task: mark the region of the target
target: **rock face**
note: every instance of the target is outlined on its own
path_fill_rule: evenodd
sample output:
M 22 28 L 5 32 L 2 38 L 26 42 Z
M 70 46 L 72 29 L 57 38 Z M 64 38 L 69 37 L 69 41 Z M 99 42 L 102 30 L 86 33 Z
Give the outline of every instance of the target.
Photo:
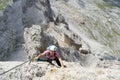
M 120 67 L 120 63 L 114 62 L 114 66 L 113 68 L 107 67 L 105 69 L 103 68 L 97 68 L 83 67 L 79 65 L 81 64 L 74 62 L 72 63 L 64 62 L 67 66 L 66 68 L 62 69 L 56 67 L 48 64 L 49 63 L 43 62 L 39 62 L 35 63 L 33 62 L 29 65 L 30 64 L 26 64 L 20 67 L 15 70 L 12 70 L 14 71 L 8 73 L 1 76 L 0 75 L 1 80 L 7 80 L 5 79 L 10 80 L 56 80 L 54 79 L 61 80 L 120 80 L 120 74 L 119 76 L 120 72 L 119 71 Z M 0 69 L 0 72 L 3 72 L 5 67 Z M 4 66 L 9 63 L 4 64 L 6 63 L 2 64 L 0 64 L 0 65 Z M 11 62 L 11 63 L 15 64 L 15 62 Z
M 97 53 L 99 49 L 99 53 L 105 52 L 104 51 L 103 49 L 107 49 L 105 47 L 101 49 L 103 50 L 101 52 L 100 48 L 100 45 L 96 46 L 97 45 L 93 40 L 93 44 L 90 43 L 92 43 L 90 39 L 92 39 L 108 47 L 110 52 L 111 53 L 116 54 L 114 53 L 119 54 L 120 52 L 119 53 L 120 38 L 120 34 L 119 30 L 120 30 L 119 24 L 120 20 L 120 7 L 118 5 L 120 2 L 119 0 L 102 0 L 98 1 L 94 0 L 91 1 L 87 0 L 59 0 L 55 1 L 50 0 L 51 6 L 53 7 L 51 7 L 55 14 L 56 15 L 60 14 L 64 15 L 65 18 L 67 23 L 72 27 L 72 32 L 76 32 L 80 35 L 83 36 L 82 39 L 83 39 L 88 43 L 91 48 L 92 52 L 95 52 L 95 54 L 97 49 Z M 84 34 L 85 34 L 85 36 L 81 35 Z M 89 37 L 89 40 L 87 39 Z
M 38 41 L 39 47 L 43 46 L 42 47 L 42 51 L 50 44 L 56 44 L 62 51 L 60 52 L 64 55 L 63 53 L 68 52 L 76 53 L 80 55 L 79 53 L 81 53 L 86 54 L 91 53 L 98 57 L 102 57 L 101 54 L 107 51 L 107 54 L 114 53 L 119 53 L 119 33 L 119 6 L 113 1 L 111 0 L 110 3 L 106 0 L 104 1 L 102 0 L 98 2 L 93 2 L 94 0 L 91 3 L 87 0 L 84 1 L 80 0 L 73 0 L 75 1 L 69 0 L 56 0 L 58 1 L 52 0 L 31 0 L 33 1 L 25 0 L 11 0 L 10 4 L 6 8 L 0 18 L 0 31 L 1 35 L 0 44 L 1 42 L 0 51 L 1 52 L 0 59 L 2 60 L 9 55 L 8 53 L 14 50 L 20 44 L 24 42 L 25 40 L 25 45 L 29 45 L 27 44 L 27 39 L 24 37 L 27 37 L 24 31 L 25 28 L 32 28 L 34 24 L 35 25 L 43 27 L 44 26 L 46 30 L 46 31 L 42 31 L 39 36 L 42 36 L 42 40 L 41 39 L 39 43 Z M 44 47 L 42 42 L 45 40 L 43 37 L 48 38 L 53 42 L 46 42 Z M 53 26 L 57 29 L 62 29 L 60 30 L 55 30 L 51 27 L 52 30 L 50 30 L 49 26 Z M 26 51 L 27 53 L 29 49 L 30 48 L 27 48 L 29 46 L 26 46 Z M 53 22 L 54 20 L 55 25 L 50 23 L 48 23 L 52 21 Z M 34 53 L 36 53 L 36 49 L 35 52 L 29 53 L 30 55 Z M 98 43 L 96 42 L 101 42 L 102 44 Z M 119 3 L 119 1 L 115 2 Z M 58 39 L 63 39 L 63 42 L 62 40 Z M 73 49 L 75 50 L 71 50 L 71 48 Z M 94 39 L 95 41 L 91 40 Z M 63 58 L 66 60 L 68 59 Z M 109 8 L 111 7 L 112 9 Z M 35 33 L 38 34 L 40 33 Z
M 4 60 L 6 58 L 4 57 L 8 57 L 9 56 L 9 52 L 14 51 L 15 49 L 19 44 L 19 42 L 22 42 L 21 36 L 24 34 L 20 32 L 23 32 L 22 16 L 22 10 L 21 5 L 19 0 L 18 2 L 17 2 L 11 6 L 12 5 L 7 6 L 5 10 L 4 11 L 2 16 L 0 16 L 0 45 L 1 43 L 0 48 L 0 60 Z
M 22 8 L 23 16 L 23 22 L 25 25 L 25 27 L 30 27 L 34 24 L 35 24 L 39 25 L 48 23 L 49 21 L 53 21 L 53 17 L 50 5 L 49 0 L 22 0 L 22 4 L 23 4 Z
M 18 48 L 20 43 L 21 45 L 24 41 L 23 35 L 24 31 L 25 26 L 26 27 L 30 27 L 34 24 L 45 24 L 49 22 L 49 21 L 53 21 L 53 16 L 52 18 L 51 10 L 49 2 L 49 0 L 29 0 L 31 1 L 27 0 L 11 0 L 10 4 L 7 6 L 3 12 L 3 16 L 1 13 L 0 20 L 0 45 L 1 43 L 0 48 L 0 60 L 4 60 L 9 56 L 9 52 L 10 53 L 16 49 L 17 46 Z
M 12 0 L 9 6 L 7 6 L 3 13 L 3 14 L 0 18 L 0 26 L 1 24 L 0 31 L 1 35 L 0 44 L 1 42 L 0 54 L 1 60 L 5 59 L 5 57 L 9 56 L 9 52 L 13 51 L 20 44 L 24 42 L 25 42 L 25 49 L 28 56 L 32 56 L 35 53 L 37 53 L 36 47 L 43 51 L 48 45 L 53 44 L 57 45 L 60 49 L 61 55 L 65 60 L 70 61 L 78 61 L 84 59 L 84 56 L 83 59 L 80 55 L 92 53 L 96 57 L 105 59 L 103 54 L 107 52 L 108 56 L 108 58 L 110 53 L 118 53 L 119 51 L 118 47 L 109 45 L 119 45 L 119 18 L 117 18 L 119 13 L 119 6 L 113 5 L 112 5 L 112 1 L 107 7 L 109 1 L 102 1 L 102 0 L 99 2 L 93 3 L 94 0 L 91 2 L 87 1 L 87 0 L 83 1 L 75 0 L 74 1 L 70 0 L 58 0 L 53 2 L 52 0 L 31 0 L 33 1 L 25 0 Z M 39 35 L 34 37 L 38 40 L 36 44 L 36 41 L 30 36 L 34 34 L 38 34 Z M 35 28 L 32 27 L 37 26 L 39 27 L 37 31 L 39 32 L 35 32 L 34 33 L 34 28 L 35 30 L 36 31 L 37 27 Z M 103 44 L 100 44 L 90 39 L 91 38 Z M 101 21 L 97 22 L 99 18 Z M 76 58 L 75 55 L 80 57 Z M 108 8 L 112 6 L 112 8 L 113 9 Z M 90 11 L 87 14 L 86 11 Z M 27 45 L 31 43 L 31 46 Z M 101 13 L 99 14 L 99 16 L 97 12 Z M 72 57 L 67 57 L 68 55 Z M 111 14 L 108 12 L 112 12 Z M 109 30 L 108 26 L 110 26 Z M 24 28 L 28 28 L 27 30 Z M 103 15 L 103 17 L 100 16 Z M 109 17 L 112 16 L 114 17 Z M 50 42 L 47 41 L 49 40 Z M 100 54 L 103 53 L 102 55 Z
M 90 25 L 90 23 L 93 24 L 94 24 L 94 19 L 92 20 L 90 20 L 95 17 L 89 16 L 88 16 L 87 12 L 85 15 L 85 10 L 82 9 L 86 9 L 86 11 L 89 11 L 93 9 L 88 7 L 91 5 L 96 3 L 89 3 L 91 4 L 87 6 L 88 2 L 84 1 L 75 0 L 75 1 L 70 0 L 68 1 L 60 0 L 54 1 L 54 2 L 50 0 L 51 6 L 52 11 L 53 9 L 54 15 L 54 23 L 52 22 L 47 23 L 49 24 L 38 26 L 40 25 L 33 25 L 32 27 L 28 28 L 26 28 L 24 33 L 25 43 L 25 48 L 26 52 L 28 55 L 28 57 L 32 58 L 34 55 L 44 51 L 50 45 L 55 44 L 59 48 L 59 52 L 60 52 L 63 59 L 67 61 L 75 61 L 80 62 L 87 65 L 88 64 L 89 64 L 93 61 L 97 61 L 98 59 L 103 60 L 103 59 L 108 60 L 114 60 L 117 58 L 113 56 L 110 54 L 114 52 L 113 49 L 110 48 L 110 46 L 103 45 L 90 39 L 94 37 L 93 35 L 92 36 L 90 34 L 91 34 L 98 35 L 97 36 L 98 38 L 100 34 L 99 33 L 97 34 L 96 32 L 102 29 L 102 31 L 104 27 L 109 27 L 105 24 L 107 24 L 111 25 L 108 23 L 104 23 L 104 24 L 103 27 L 100 27 L 101 24 L 103 24 L 103 23 L 99 23 L 100 25 L 96 27 L 95 29 L 96 29 L 95 31 L 91 27 L 96 25 Z M 107 12 L 103 12 L 105 11 L 98 9 L 102 7 L 96 6 L 94 6 L 100 13 L 104 15 Z M 84 32 L 88 36 L 84 36 L 84 34 L 82 33 L 81 32 Z M 101 0 L 100 3 L 100 4 L 105 3 Z M 93 31 L 94 32 L 88 32 L 92 29 Z M 120 9 L 118 8 L 114 9 L 116 10 L 116 11 Z M 72 3 L 76 4 L 77 5 L 72 5 Z M 82 2 L 85 5 L 81 5 Z M 75 16 L 73 16 L 73 13 L 75 13 Z M 89 17 L 93 17 L 89 19 L 87 19 Z M 116 38 L 119 38 L 117 34 Z M 38 49 L 40 50 L 40 52 L 37 50 Z M 114 28 L 116 28 L 115 26 L 114 24 Z M 89 35 L 86 33 L 90 33 Z M 93 15 L 97 15 L 97 12 L 96 14 Z M 105 19 L 107 19 L 106 16 Z M 91 21 L 89 22 L 88 20 L 89 20 Z M 94 13 L 94 8 L 93 11 Z M 79 26 L 81 27 L 76 27 Z M 96 38 L 95 40 L 97 41 Z M 90 60 L 91 62 L 88 61 Z M 59 10 L 58 8 L 59 6 Z M 80 16 L 80 20 L 79 18 Z M 112 30 L 111 32 L 113 32 Z M 111 39 L 113 39 L 112 37 Z M 98 3 L 97 4 L 98 6 Z M 37 46 L 37 49 L 36 48 Z
M 31 58 L 36 55 L 41 53 L 50 45 L 54 44 L 59 48 L 59 52 L 60 52 L 63 59 L 67 61 L 76 61 L 81 62 L 79 61 L 83 62 L 86 61 L 86 57 L 87 57 L 89 56 L 84 54 L 90 54 L 90 52 L 89 48 L 85 42 L 81 41 L 81 40 L 80 36 L 76 35 L 77 34 L 70 32 L 72 31 L 68 29 L 69 26 L 65 24 L 61 23 L 58 25 L 56 25 L 52 22 L 47 25 L 38 26 L 40 25 L 34 25 L 30 28 L 25 28 L 24 39 L 25 37 L 25 50 L 29 58 Z
M 10 52 L 14 51 L 17 47 L 21 47 L 21 44 L 24 44 L 25 51 L 28 58 L 32 58 L 38 54 L 44 51 L 48 46 L 53 44 L 57 46 L 61 56 L 64 61 L 64 64 L 68 66 L 64 69 L 60 69 L 45 62 L 33 62 L 29 65 L 27 64 L 20 67 L 4 75 L 0 75 L 0 79 L 3 80 L 59 80 L 120 80 L 119 72 L 120 68 L 120 63 L 118 58 L 113 55 L 114 53 L 119 55 L 120 35 L 120 7 L 119 5 L 120 1 L 116 0 L 100 0 L 98 1 L 94 0 L 88 1 L 90 0 L 10 0 L 10 4 L 7 6 L 3 12 L 0 12 L 0 60 L 4 60 L 8 57 Z M 1 73 L 13 67 L 12 66 L 21 62 L 0 62 L 0 73 Z

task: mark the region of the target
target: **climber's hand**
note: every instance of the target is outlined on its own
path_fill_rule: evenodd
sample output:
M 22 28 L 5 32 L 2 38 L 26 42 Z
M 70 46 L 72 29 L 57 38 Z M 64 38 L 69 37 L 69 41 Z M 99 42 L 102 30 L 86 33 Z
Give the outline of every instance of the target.
M 37 61 L 39 57 L 36 57 L 35 56 L 34 61 Z
M 63 67 L 65 66 L 61 66 L 61 69 L 65 68 Z

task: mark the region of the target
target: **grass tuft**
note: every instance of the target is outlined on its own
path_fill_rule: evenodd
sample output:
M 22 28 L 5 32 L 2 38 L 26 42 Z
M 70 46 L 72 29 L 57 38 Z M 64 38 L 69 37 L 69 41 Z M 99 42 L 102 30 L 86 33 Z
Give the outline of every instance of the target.
M 5 8 L 8 4 L 8 1 L 10 0 L 0 0 L 0 10 L 4 10 Z
M 97 5 L 100 9 L 104 10 L 108 8 L 109 9 L 114 9 L 115 6 L 112 5 L 107 3 L 100 3 Z

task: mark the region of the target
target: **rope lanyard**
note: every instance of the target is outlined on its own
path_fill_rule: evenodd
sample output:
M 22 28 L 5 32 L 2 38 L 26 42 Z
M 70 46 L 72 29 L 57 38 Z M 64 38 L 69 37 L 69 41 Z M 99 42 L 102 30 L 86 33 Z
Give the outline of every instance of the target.
M 32 59 L 28 60 L 26 60 L 26 61 L 10 69 L 2 73 L 0 73 L 0 75 L 2 75 L 15 69 L 16 68 L 21 66 L 26 63 L 30 61 L 31 63 L 31 60 L 34 60 Z M 29 64 L 30 64 L 30 63 L 29 62 Z
M 2 75 L 13 70 L 18 67 L 19 67 L 28 62 L 29 62 L 29 66 L 30 64 L 33 59 L 34 58 L 27 60 L 24 62 L 8 70 L 4 72 L 0 73 L 0 75 Z M 46 62 L 48 60 L 44 60 L 40 59 L 37 61 L 45 61 Z

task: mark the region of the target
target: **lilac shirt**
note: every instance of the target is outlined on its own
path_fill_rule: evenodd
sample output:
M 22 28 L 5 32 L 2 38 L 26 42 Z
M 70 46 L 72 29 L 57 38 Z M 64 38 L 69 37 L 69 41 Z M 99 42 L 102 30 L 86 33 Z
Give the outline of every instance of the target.
M 47 58 L 51 59 L 55 59 L 55 57 L 60 57 L 59 53 L 57 52 L 54 53 L 56 54 L 52 56 L 48 54 L 51 52 L 48 50 L 44 51 L 43 54 L 45 54 Z

